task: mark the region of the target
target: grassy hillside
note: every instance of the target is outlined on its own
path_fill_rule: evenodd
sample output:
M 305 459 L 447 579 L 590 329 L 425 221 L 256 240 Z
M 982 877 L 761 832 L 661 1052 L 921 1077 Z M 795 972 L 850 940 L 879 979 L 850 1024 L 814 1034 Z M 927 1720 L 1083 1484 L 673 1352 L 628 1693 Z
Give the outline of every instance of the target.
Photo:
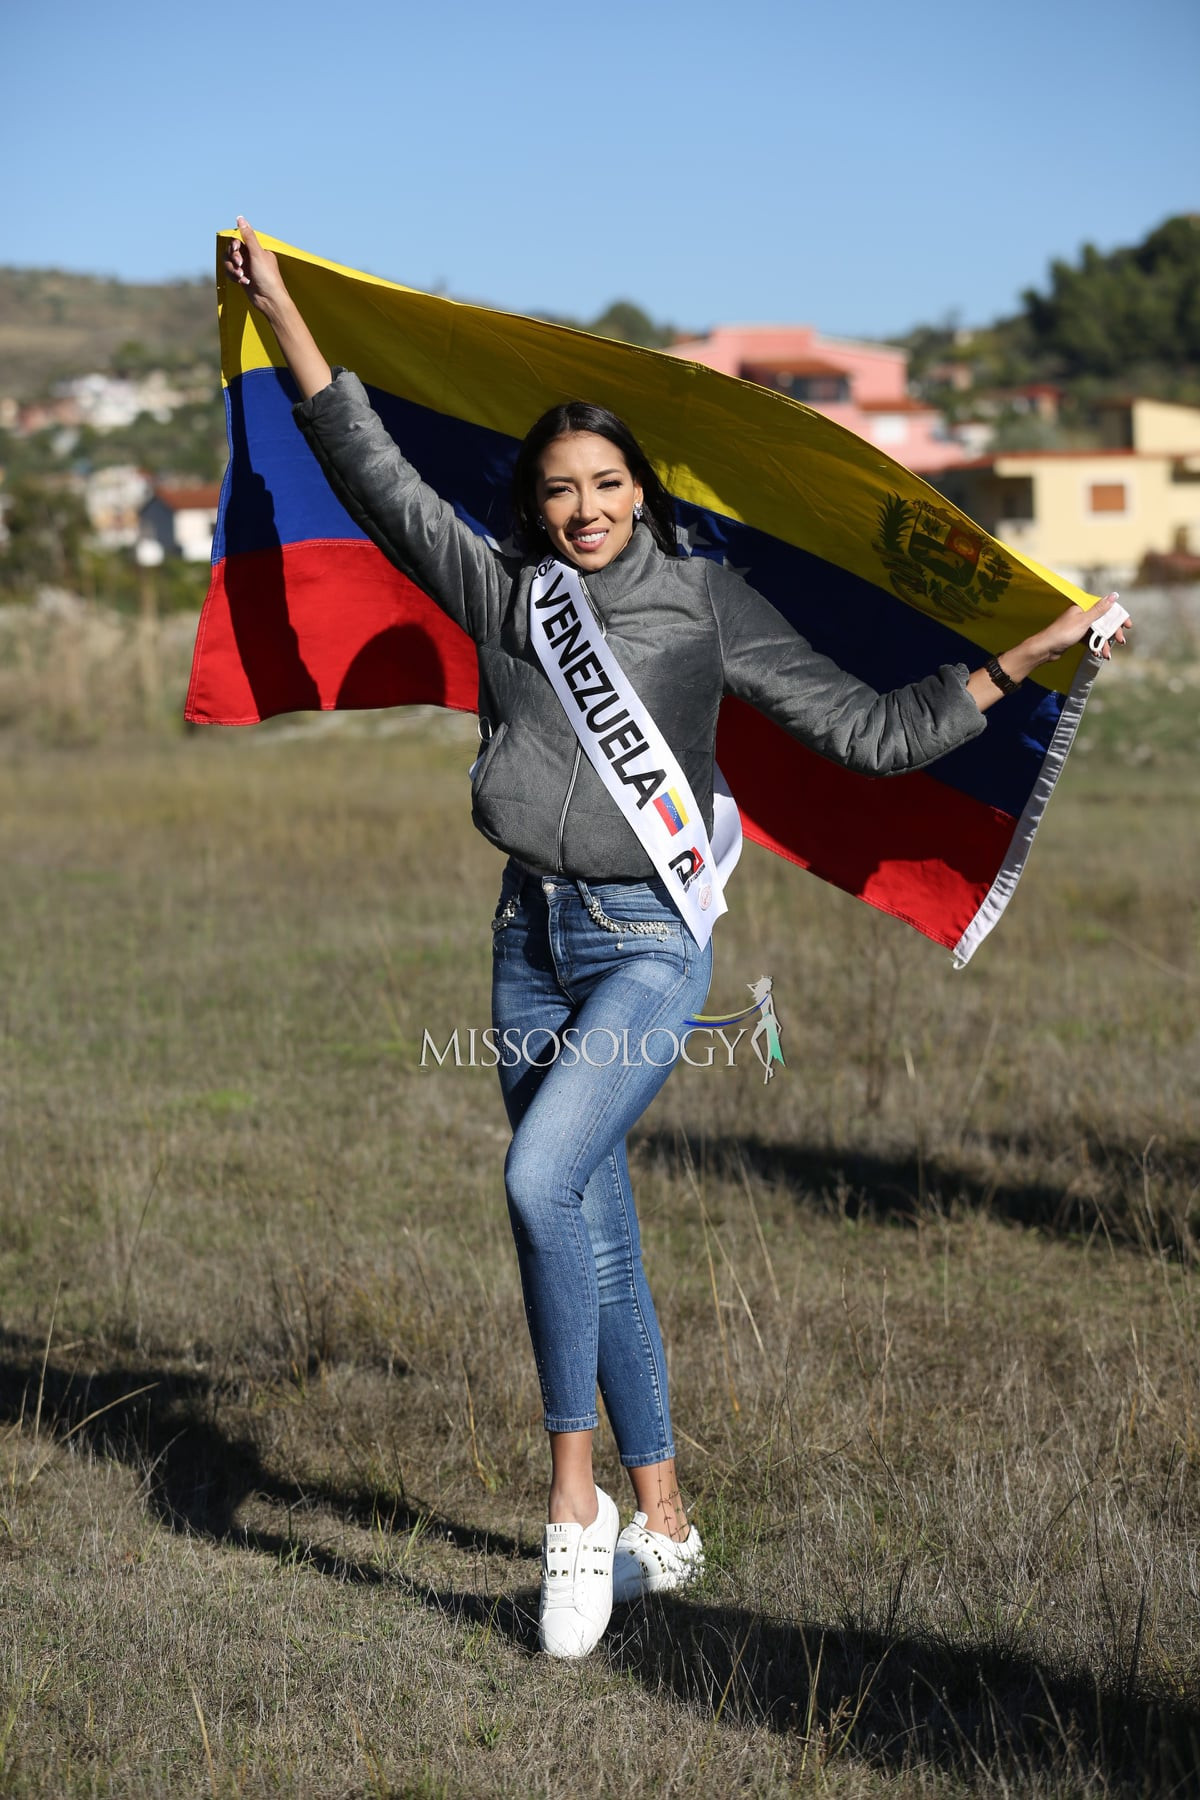
M 213 284 L 208 278 L 160 284 L 130 284 L 113 279 L 48 270 L 0 268 L 0 394 L 28 398 L 40 394 L 56 378 L 110 367 L 122 346 L 132 346 L 129 359 L 169 366 L 216 360 L 216 310 Z

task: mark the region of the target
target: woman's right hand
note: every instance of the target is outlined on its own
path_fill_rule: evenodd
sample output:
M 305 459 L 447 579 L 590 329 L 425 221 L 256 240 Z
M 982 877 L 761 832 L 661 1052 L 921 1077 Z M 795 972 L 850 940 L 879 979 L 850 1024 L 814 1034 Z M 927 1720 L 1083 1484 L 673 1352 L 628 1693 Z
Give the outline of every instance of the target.
M 237 219 L 241 240 L 234 238 L 227 241 L 224 264 L 227 276 L 242 286 L 250 303 L 265 314 L 271 315 L 287 302 L 289 297 L 275 254 L 263 246 L 245 218 L 239 215 Z
M 242 288 L 251 304 L 266 317 L 303 399 L 310 398 L 328 386 L 333 379 L 331 370 L 287 289 L 275 254 L 264 247 L 247 221 L 239 214 L 237 222 L 241 236 L 227 241 L 224 264 L 227 276 Z

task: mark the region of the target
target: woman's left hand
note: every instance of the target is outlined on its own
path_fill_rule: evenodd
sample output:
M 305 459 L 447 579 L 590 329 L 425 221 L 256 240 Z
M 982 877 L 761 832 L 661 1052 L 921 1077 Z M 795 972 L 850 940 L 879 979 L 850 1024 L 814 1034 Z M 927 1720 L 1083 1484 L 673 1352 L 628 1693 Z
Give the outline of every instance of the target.
M 1073 604 L 1047 627 L 1028 642 L 1041 648 L 1043 661 L 1055 660 L 1090 634 L 1105 616 L 1117 598 L 1116 593 L 1110 593 L 1085 610 Z M 1132 622 L 1127 613 L 1124 622 L 1110 640 L 1101 645 L 1100 656 L 1108 661 L 1112 654 L 1111 643 L 1126 644 L 1126 630 L 1131 627 Z
M 1100 624 L 1117 597 L 1110 593 L 1087 609 L 1072 604 L 1048 626 L 999 655 L 995 660 L 1009 683 L 1020 683 L 1037 668 L 1058 658 L 1085 639 Z M 997 703 L 1010 688 L 998 685 L 986 666 L 972 672 L 967 683 L 967 689 L 983 712 Z M 1107 642 L 1102 644 L 1099 654 L 1105 660 L 1112 659 L 1111 643 L 1124 644 L 1131 621 L 1126 613 L 1124 622 Z

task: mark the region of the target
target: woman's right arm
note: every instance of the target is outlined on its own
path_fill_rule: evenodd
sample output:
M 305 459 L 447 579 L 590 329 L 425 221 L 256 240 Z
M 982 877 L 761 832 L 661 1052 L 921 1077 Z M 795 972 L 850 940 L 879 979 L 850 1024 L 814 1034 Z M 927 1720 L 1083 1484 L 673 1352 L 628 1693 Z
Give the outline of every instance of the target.
M 498 555 L 425 483 L 392 440 L 357 378 L 343 370 L 334 374 L 287 289 L 274 254 L 261 245 L 249 223 L 238 217 L 242 241 L 229 240 L 225 260 L 226 275 L 243 287 L 248 299 L 270 324 L 302 397 L 295 416 L 333 489 L 351 517 L 384 553 L 478 643 L 492 635 L 512 579 Z
M 243 241 L 232 239 L 227 246 L 225 264 L 226 274 L 244 288 L 251 304 L 264 315 L 271 327 L 303 399 L 310 399 L 333 380 L 332 372 L 286 288 L 274 254 L 261 245 L 252 227 L 239 214 L 237 222 Z

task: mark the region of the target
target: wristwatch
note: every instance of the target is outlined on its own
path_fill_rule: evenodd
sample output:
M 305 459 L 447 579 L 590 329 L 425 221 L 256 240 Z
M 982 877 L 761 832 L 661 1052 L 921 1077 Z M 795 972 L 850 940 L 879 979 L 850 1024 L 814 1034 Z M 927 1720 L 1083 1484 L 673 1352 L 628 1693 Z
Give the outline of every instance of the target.
M 988 658 L 984 666 L 988 676 L 997 688 L 1005 695 L 1010 695 L 1016 692 L 1021 684 L 1009 676 L 1001 665 L 997 657 L 994 655 Z

